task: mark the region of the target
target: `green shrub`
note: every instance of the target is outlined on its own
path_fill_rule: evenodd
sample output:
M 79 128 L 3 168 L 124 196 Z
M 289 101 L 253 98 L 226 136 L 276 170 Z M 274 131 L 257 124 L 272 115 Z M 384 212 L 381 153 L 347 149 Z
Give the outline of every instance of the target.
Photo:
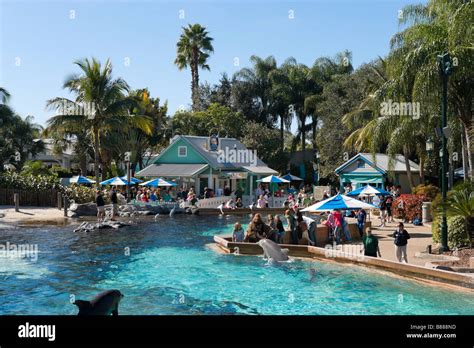
M 419 185 L 413 188 L 412 193 L 418 195 L 424 196 L 427 200 L 432 201 L 437 195 L 440 191 L 438 187 L 431 184 L 426 185 L 422 184 Z
M 457 216 L 452 217 L 448 217 L 447 221 L 448 225 L 448 246 L 451 248 L 469 246 L 469 239 L 466 232 L 465 226 L 465 222 L 464 218 Z M 440 228 L 441 217 L 438 215 L 437 219 L 433 220 L 432 226 L 432 238 L 435 243 L 441 243 Z

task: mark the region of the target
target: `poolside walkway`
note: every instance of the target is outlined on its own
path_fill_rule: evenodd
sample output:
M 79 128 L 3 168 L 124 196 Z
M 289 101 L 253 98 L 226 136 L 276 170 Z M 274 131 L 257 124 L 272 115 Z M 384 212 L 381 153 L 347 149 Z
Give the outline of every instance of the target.
M 5 226 L 23 224 L 42 224 L 46 223 L 57 224 L 64 223 L 65 220 L 63 211 L 56 208 L 46 207 L 20 207 L 19 212 L 16 212 L 14 207 L 10 206 L 0 205 L 0 226 Z
M 433 245 L 431 229 L 431 225 L 415 226 L 410 223 L 406 223 L 405 228 L 412 238 L 408 240 L 407 255 L 408 253 L 408 263 L 423 266 L 428 260 L 415 257 L 415 253 L 425 251 L 428 245 Z M 385 227 L 378 227 L 381 221 L 377 218 L 372 218 L 373 228 L 372 227 L 373 234 L 379 238 L 379 245 L 382 256 L 382 258 L 393 261 L 397 261 L 395 253 L 394 239 L 390 236 L 395 231 L 400 220 L 396 219 L 394 223 L 387 223 Z

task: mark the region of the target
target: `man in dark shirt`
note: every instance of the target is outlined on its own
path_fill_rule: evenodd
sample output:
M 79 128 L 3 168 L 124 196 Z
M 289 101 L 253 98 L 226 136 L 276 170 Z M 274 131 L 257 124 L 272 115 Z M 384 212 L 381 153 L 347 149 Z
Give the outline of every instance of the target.
M 410 239 L 410 235 L 408 233 L 404 228 L 404 225 L 401 221 L 398 226 L 398 229 L 393 233 L 395 247 L 396 249 L 396 256 L 399 262 L 402 262 L 402 258 L 404 259 L 405 263 L 408 263 L 407 258 L 407 240 Z
M 379 250 L 378 240 L 372 233 L 370 228 L 368 228 L 366 232 L 366 234 L 363 238 L 364 255 L 366 256 L 377 257 L 377 254 L 380 258 L 381 257 L 380 248 Z
M 115 216 L 117 215 L 118 209 L 118 202 L 117 193 L 115 187 L 112 187 L 110 194 L 110 197 L 112 205 L 113 205 L 112 216 L 111 220 L 115 220 Z
M 100 190 L 97 190 L 96 195 L 97 215 L 98 221 L 99 223 L 103 221 L 105 218 L 105 202 L 103 198 L 102 193 Z

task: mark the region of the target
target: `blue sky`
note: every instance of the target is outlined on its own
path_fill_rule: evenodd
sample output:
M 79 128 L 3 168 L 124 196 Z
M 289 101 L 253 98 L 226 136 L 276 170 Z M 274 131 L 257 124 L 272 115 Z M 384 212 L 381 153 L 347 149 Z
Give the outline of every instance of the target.
M 217 82 L 224 71 L 230 75 L 249 64 L 249 57 L 253 54 L 263 57 L 273 54 L 279 64 L 292 55 L 300 62 L 310 65 L 320 56 L 332 56 L 345 49 L 352 51 L 354 67 L 388 53 L 390 37 L 398 30 L 397 17 L 399 11 L 404 5 L 420 1 L 382 0 L 363 0 L 359 1 L 341 0 L 288 1 L 248 0 L 201 1 L 93 0 L 72 1 L 60 0 L 0 0 L 0 84 L 12 93 L 11 105 L 21 116 L 34 115 L 37 123 L 44 124 L 52 113 L 44 109 L 46 100 L 58 96 L 71 96 L 61 87 L 67 75 L 79 72 L 72 62 L 78 59 L 93 56 L 103 61 L 110 57 L 114 67 L 114 76 L 124 78 L 133 89 L 148 87 L 152 95 L 168 101 L 169 113 L 173 114 L 180 106 L 190 107 L 190 71 L 178 71 L 173 63 L 181 27 L 190 23 L 199 23 L 207 27 L 213 39 L 215 52 L 208 61 L 212 71 L 201 71 L 201 81 Z

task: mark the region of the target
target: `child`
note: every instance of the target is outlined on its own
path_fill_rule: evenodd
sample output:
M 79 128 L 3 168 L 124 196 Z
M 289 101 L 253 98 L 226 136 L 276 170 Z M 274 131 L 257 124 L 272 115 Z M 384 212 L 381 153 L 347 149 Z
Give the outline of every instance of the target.
M 232 237 L 232 241 L 235 242 L 243 242 L 244 240 L 244 231 L 240 223 L 241 222 L 236 222 L 234 226 L 234 229 Z

